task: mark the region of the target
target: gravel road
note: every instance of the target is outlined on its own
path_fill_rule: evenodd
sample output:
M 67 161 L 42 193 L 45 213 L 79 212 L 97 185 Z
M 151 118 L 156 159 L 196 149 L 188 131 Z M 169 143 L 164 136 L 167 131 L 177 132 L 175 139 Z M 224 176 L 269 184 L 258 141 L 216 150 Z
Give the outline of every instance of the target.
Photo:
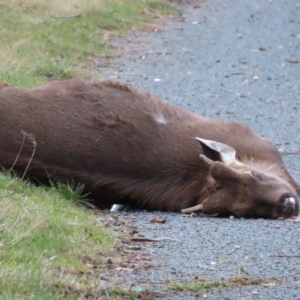
M 99 60 L 99 77 L 124 82 L 138 89 L 147 91 L 176 105 L 206 116 L 245 123 L 272 141 L 282 150 L 284 161 L 295 178 L 300 180 L 299 110 L 300 90 L 299 86 L 300 72 L 300 2 L 296 0 L 255 0 L 251 1 L 229 0 L 213 0 L 182 7 L 185 15 L 181 19 L 167 22 L 163 27 L 160 21 L 156 32 L 137 32 L 115 42 L 116 49 L 121 55 L 117 59 Z M 194 299 L 198 297 L 212 299 L 300 299 L 300 220 L 260 220 L 201 218 L 184 217 L 180 214 L 138 211 L 111 214 L 109 221 L 112 226 L 125 223 L 129 230 L 137 231 L 133 236 L 156 239 L 164 238 L 153 242 L 135 242 L 131 249 L 140 265 L 118 269 L 117 278 L 133 289 L 146 289 L 159 292 L 163 299 Z M 237 286 L 232 288 L 210 289 L 198 292 L 182 292 L 168 290 L 172 282 L 192 284 L 230 279 L 237 276 L 243 278 L 262 279 L 266 285 L 258 284 Z M 150 223 L 150 218 L 166 218 L 165 224 Z M 107 217 L 100 217 L 101 222 L 107 222 Z

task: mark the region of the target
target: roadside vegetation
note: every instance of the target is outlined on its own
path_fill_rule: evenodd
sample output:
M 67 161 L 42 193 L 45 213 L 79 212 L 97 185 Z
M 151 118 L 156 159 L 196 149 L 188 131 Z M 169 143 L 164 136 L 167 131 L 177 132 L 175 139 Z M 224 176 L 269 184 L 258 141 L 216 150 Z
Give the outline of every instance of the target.
M 2 0 L 0 4 L 0 58 L 1 64 L 0 81 L 25 86 L 33 86 L 46 82 L 50 79 L 70 78 L 78 75 L 82 75 L 95 64 L 94 58 L 109 54 L 109 40 L 111 36 L 121 34 L 126 30 L 134 28 L 147 28 L 155 22 L 155 17 L 175 13 L 174 7 L 165 0 L 79 0 L 54 0 L 50 1 L 30 0 Z
M 104 265 L 105 255 L 115 239 L 99 226 L 92 212 L 84 209 L 80 204 L 80 197 L 77 191 L 61 184 L 58 188 L 48 187 L 36 187 L 19 179 L 0 173 L 0 199 L 1 203 L 0 218 L 0 267 L 0 299 L 57 299 L 61 296 L 69 296 L 74 299 L 74 295 L 95 289 L 97 276 L 93 276 L 100 272 Z
M 188 292 L 195 293 L 203 292 L 207 292 L 213 289 L 219 290 L 222 289 L 231 289 L 235 287 L 246 286 L 250 286 L 259 285 L 272 287 L 281 284 L 281 282 L 277 281 L 272 282 L 268 282 L 260 278 L 255 279 L 244 277 L 232 277 L 225 280 L 218 281 L 212 282 L 204 282 L 198 279 L 195 279 L 191 281 L 183 283 L 172 282 L 169 289 L 172 291 Z
M 80 187 L 75 189 L 64 185 L 45 187 L 37 187 L 3 172 L 0 175 L 0 200 L 1 204 L 0 217 L 0 299 L 102 299 L 108 292 L 99 286 L 99 276 L 107 267 L 107 257 L 113 257 L 114 261 L 118 261 L 118 254 L 115 247 L 118 243 L 119 237 L 101 227 L 92 211 L 87 209 L 81 204 L 83 200 L 80 195 Z M 155 23 L 158 16 L 177 13 L 167 0 L 65 0 L 42 1 L 38 0 L 1 0 L 0 5 L 0 81 L 20 86 L 32 87 L 49 81 L 89 75 L 89 71 L 96 67 L 96 57 L 111 55 L 108 42 L 112 36 L 124 34 L 126 30 L 137 28 L 148 29 Z M 110 290 L 110 298 L 132 298 L 119 288 Z

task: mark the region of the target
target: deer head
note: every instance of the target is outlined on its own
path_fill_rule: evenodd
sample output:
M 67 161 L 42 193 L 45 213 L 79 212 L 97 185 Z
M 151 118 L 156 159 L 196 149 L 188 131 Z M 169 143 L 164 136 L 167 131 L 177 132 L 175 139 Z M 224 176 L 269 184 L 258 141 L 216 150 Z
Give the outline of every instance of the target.
M 200 160 L 206 164 L 208 168 L 207 186 L 205 186 L 204 200 L 196 206 L 182 210 L 183 213 L 188 213 L 200 211 L 207 215 L 233 215 L 237 217 L 248 217 L 277 218 L 282 217 L 289 218 L 293 217 L 299 213 L 299 199 L 293 187 L 285 180 L 276 172 L 272 173 L 272 164 L 267 168 L 258 161 L 250 164 L 245 164 L 236 159 L 236 151 L 231 146 L 214 141 L 196 138 L 201 144 L 204 154 L 200 154 Z

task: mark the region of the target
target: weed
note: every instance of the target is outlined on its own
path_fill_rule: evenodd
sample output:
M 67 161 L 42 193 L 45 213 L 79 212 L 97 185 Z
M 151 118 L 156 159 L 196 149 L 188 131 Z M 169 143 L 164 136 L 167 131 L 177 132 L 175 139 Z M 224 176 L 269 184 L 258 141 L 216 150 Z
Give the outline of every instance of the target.
M 254 279 L 242 277 L 233 277 L 226 280 L 211 282 L 200 282 L 196 280 L 194 280 L 191 282 L 181 284 L 183 283 L 172 282 L 171 285 L 170 289 L 173 290 L 179 291 L 198 292 L 205 290 L 216 289 L 231 288 L 239 286 L 256 285 L 260 285 L 265 283 L 265 281 L 261 279 Z

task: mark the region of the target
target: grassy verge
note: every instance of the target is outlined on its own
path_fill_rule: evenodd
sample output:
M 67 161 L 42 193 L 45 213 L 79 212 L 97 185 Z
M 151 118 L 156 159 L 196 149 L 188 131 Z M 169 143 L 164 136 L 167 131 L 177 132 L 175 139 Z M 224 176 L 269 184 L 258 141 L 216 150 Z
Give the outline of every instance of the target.
M 99 275 L 106 267 L 106 257 L 115 255 L 112 249 L 115 239 L 97 223 L 95 216 L 75 203 L 79 196 L 77 192 L 66 186 L 55 188 L 37 187 L 0 173 L 0 200 L 1 204 L 0 219 L 0 299 L 63 299 L 100 298 L 106 294 L 99 284 Z M 121 34 L 130 28 L 145 28 L 155 21 L 156 16 L 177 13 L 166 0 L 54 0 L 50 1 L 30 0 L 1 0 L 0 5 L 0 82 L 6 82 L 15 85 L 31 87 L 52 80 L 88 75 L 87 69 L 92 68 L 96 57 L 109 54 L 109 40 L 111 36 Z M 123 291 L 112 287 L 110 294 L 119 299 L 131 298 Z
M 93 214 L 75 203 L 79 198 L 78 193 L 67 186 L 61 186 L 57 188 L 35 187 L 20 180 L 0 173 L 0 201 L 1 205 L 0 216 L 0 267 L 0 291 L 1 299 L 57 299 L 61 297 L 74 299 L 74 294 L 77 296 L 97 288 L 97 273 L 101 272 L 105 258 L 105 254 L 114 240 L 97 223 Z
M 92 68 L 95 57 L 108 54 L 108 40 L 112 35 L 119 34 L 130 28 L 145 28 L 154 21 L 155 16 L 176 13 L 173 7 L 165 0 L 88 0 L 54 0 L 50 1 L 30 0 L 3 0 L 0 4 L 0 59 L 1 63 L 0 74 L 0 81 L 23 86 L 34 86 L 53 79 L 69 78 L 84 74 L 86 68 Z

